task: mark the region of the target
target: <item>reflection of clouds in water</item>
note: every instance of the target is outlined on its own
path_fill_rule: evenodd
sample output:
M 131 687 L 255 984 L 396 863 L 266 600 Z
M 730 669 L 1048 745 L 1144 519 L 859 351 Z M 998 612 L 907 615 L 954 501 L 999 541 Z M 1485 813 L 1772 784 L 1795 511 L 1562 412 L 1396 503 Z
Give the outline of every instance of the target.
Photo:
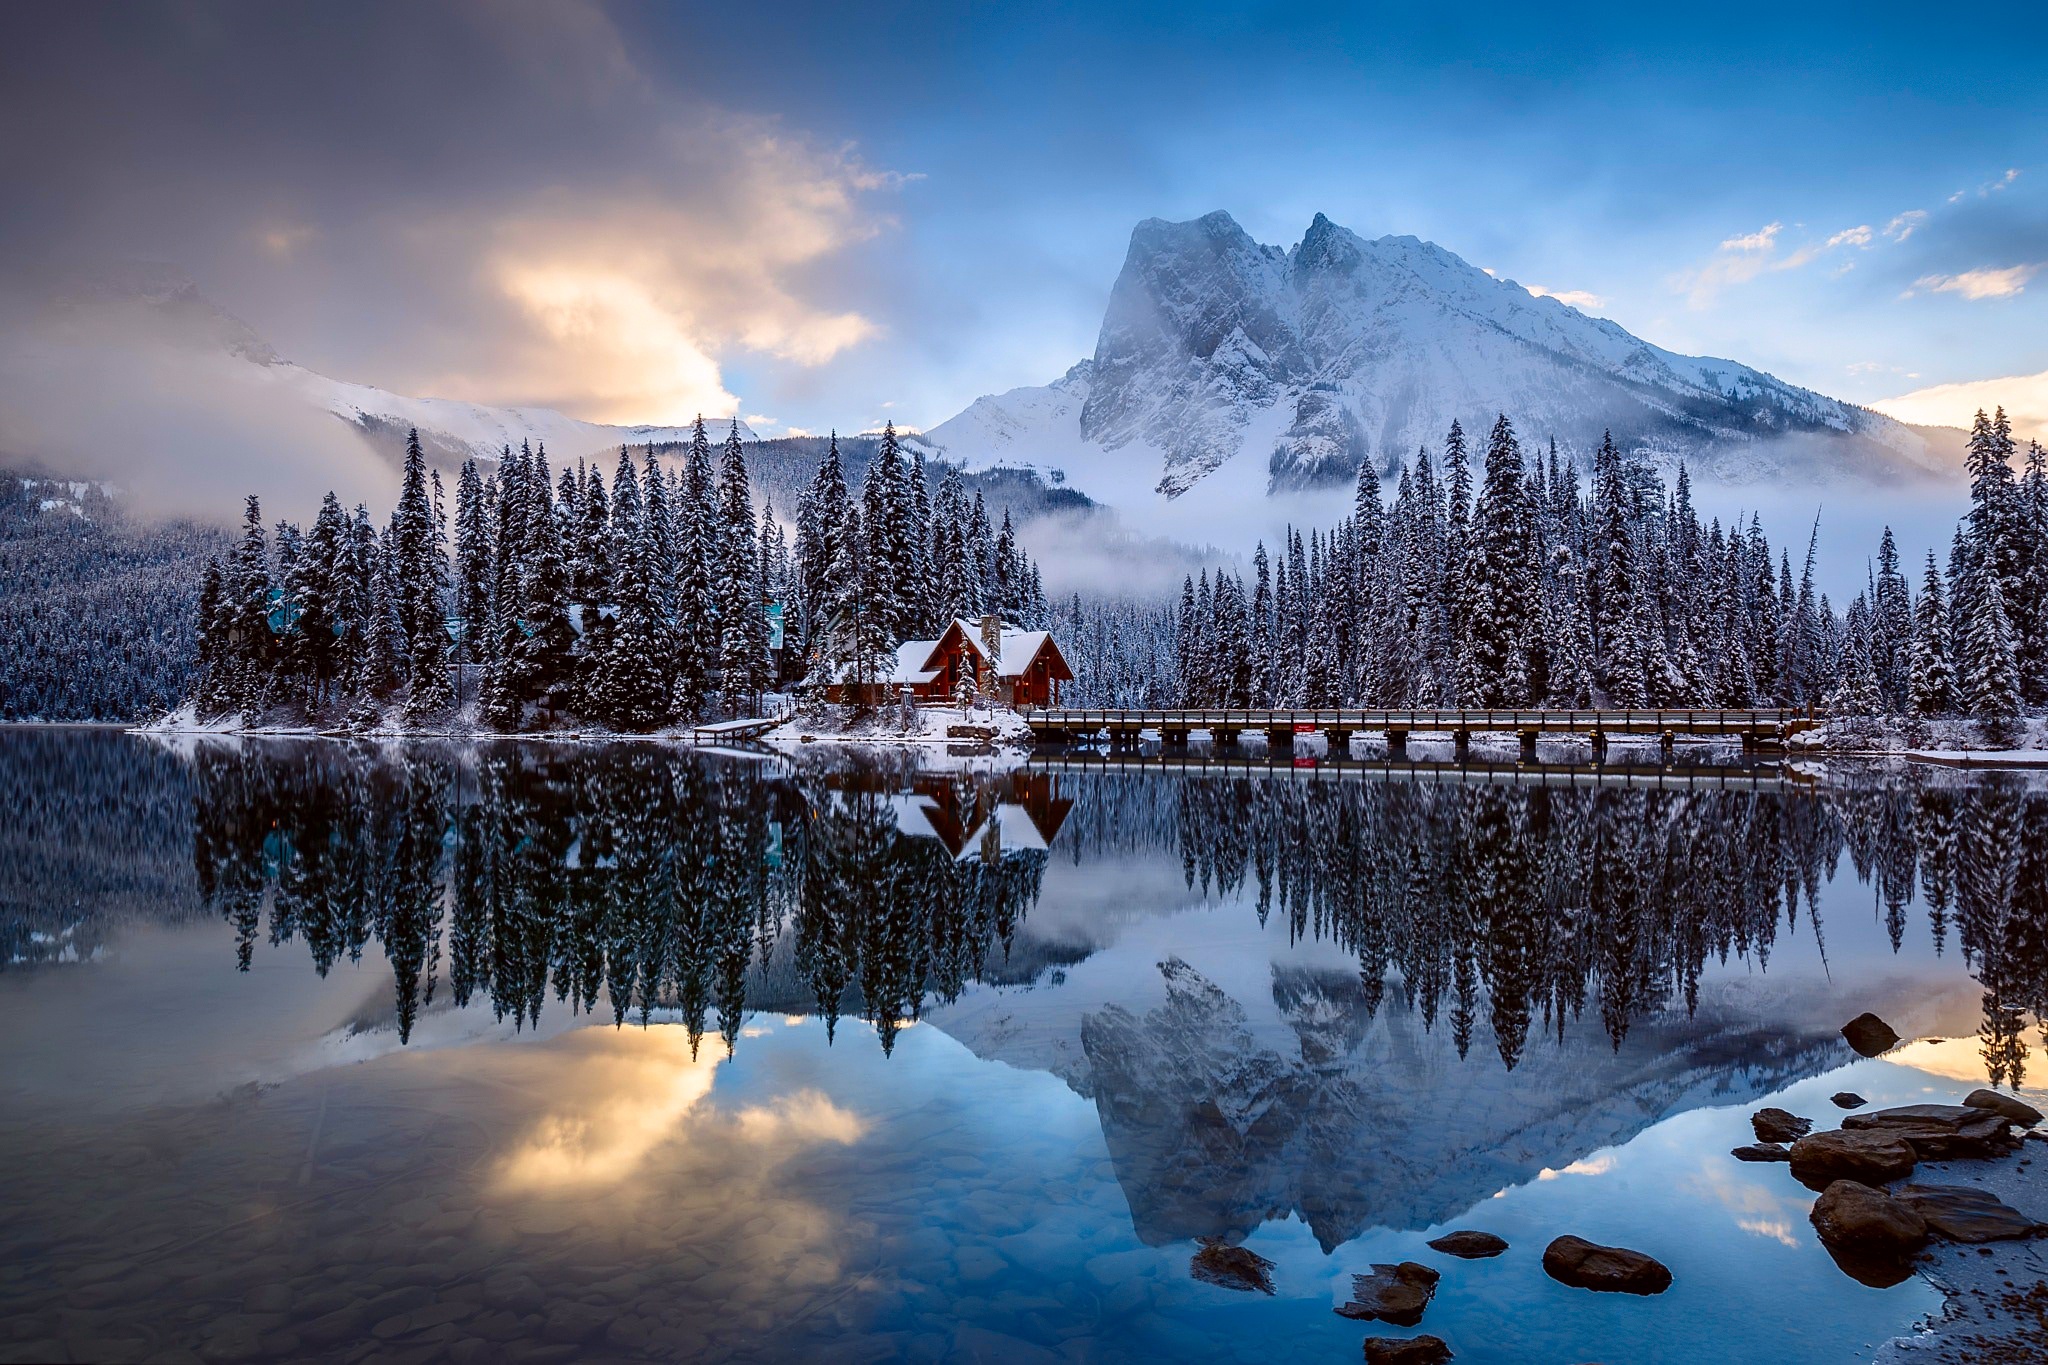
M 1778 1242 L 1796 1250 L 1804 1245 L 1793 1230 L 1803 1226 L 1813 1198 L 1809 1193 L 1788 1194 L 1739 1177 L 1719 1163 L 1727 1159 L 1716 1154 L 1707 1158 L 1711 1163 L 1683 1182 L 1683 1189 L 1702 1202 L 1718 1205 L 1733 1214 L 1735 1226 L 1745 1232 Z
M 1546 1168 L 1538 1172 L 1537 1178 L 1540 1182 L 1554 1180 L 1563 1175 L 1574 1175 L 1595 1176 L 1605 1174 L 1614 1169 L 1616 1158 L 1611 1153 L 1574 1161 L 1565 1167 L 1557 1169 Z
M 825 1143 L 852 1144 L 866 1134 L 867 1122 L 815 1090 L 804 1090 L 727 1115 L 709 1102 L 721 1060 L 709 1054 L 693 1057 L 687 1030 L 666 1026 L 634 1031 L 581 1030 L 560 1045 L 574 1054 L 573 1065 L 558 1068 L 546 1090 L 556 1104 L 499 1165 L 497 1184 L 505 1192 L 587 1191 L 616 1186 L 646 1172 L 658 1154 L 717 1164 L 723 1148 L 736 1141 L 749 1147 L 747 1168 L 757 1171 L 806 1147 Z
M 1777 1241 L 1786 1246 L 1796 1249 L 1801 1245 L 1793 1236 L 1791 1224 L 1787 1220 L 1770 1219 L 1737 1219 L 1737 1226 L 1742 1230 Z
M 1962 1036 L 1912 1041 L 1902 1045 L 1883 1056 L 1886 1062 L 1924 1072 L 1936 1077 L 1984 1086 L 1992 1084 L 1983 1053 L 1983 1044 L 1978 1037 Z M 2020 1086 L 2017 1092 L 2048 1098 L 2048 1086 Z

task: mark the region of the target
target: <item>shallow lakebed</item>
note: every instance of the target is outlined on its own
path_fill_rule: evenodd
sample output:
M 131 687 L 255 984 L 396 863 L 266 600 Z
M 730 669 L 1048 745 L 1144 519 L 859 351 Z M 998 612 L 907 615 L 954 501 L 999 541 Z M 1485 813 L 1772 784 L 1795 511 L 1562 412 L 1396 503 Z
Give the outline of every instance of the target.
M 1863 1360 L 1942 1304 L 1921 1278 L 1874 1290 L 1840 1272 L 1806 1220 L 1814 1197 L 1778 1166 L 1732 1159 L 1764 1104 L 1834 1125 L 1838 1090 L 1880 1105 L 1953 1100 L 1991 1081 L 2041 1102 L 2037 1015 L 2048 973 L 2046 785 L 2000 774 L 1836 772 L 1822 785 L 1717 769 L 1640 782 L 1336 766 L 1208 771 L 1045 755 L 1013 773 L 921 771 L 912 759 L 707 755 L 656 746 L 378 746 L 321 741 L 163 741 L 98 730 L 0 730 L 0 1128 L 0 1359 L 306 1359 L 1357 1360 L 1365 1336 L 1440 1335 L 1464 1362 Z M 1563 1233 L 1649 1252 L 1675 1277 L 1657 1297 L 1586 1293 L 1544 1275 L 1543 1246 Z M 1354 1275 L 1405 1260 L 1442 1272 L 1418 1328 L 1343 1319 Z M 1212 1240 L 1270 1260 L 1270 1293 L 1190 1273 Z M 1872 1009 L 1910 1040 L 1881 1059 L 1858 1059 L 1837 1030 Z M 1463 1262 L 1424 1245 L 1452 1228 L 1499 1234 L 1505 1254 Z

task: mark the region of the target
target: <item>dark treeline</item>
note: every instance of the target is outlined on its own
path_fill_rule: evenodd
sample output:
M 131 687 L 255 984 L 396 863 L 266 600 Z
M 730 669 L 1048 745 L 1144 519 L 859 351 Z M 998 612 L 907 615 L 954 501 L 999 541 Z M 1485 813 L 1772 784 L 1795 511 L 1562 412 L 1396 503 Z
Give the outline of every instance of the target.
M 1476 494 L 1463 431 L 1453 423 L 1440 462 L 1425 448 L 1401 471 L 1389 504 L 1375 470 L 1362 473 L 1354 513 L 1329 531 L 1290 532 L 1277 554 L 1258 546 L 1250 580 L 1224 570 L 1185 585 L 1172 637 L 1177 702 L 1188 706 L 1806 706 L 1842 715 L 1973 716 L 1995 732 L 2009 730 L 2025 706 L 2048 702 L 2048 456 L 2033 442 L 2022 457 L 2003 412 L 1977 415 L 1968 450 L 1972 505 L 1943 568 L 1930 552 L 1916 592 L 1887 529 L 1863 590 L 1841 610 L 1815 590 L 1811 539 L 1798 563 L 1768 541 L 1758 519 L 1730 527 L 1700 520 L 1683 467 L 1670 488 L 1652 468 L 1602 443 L 1586 485 L 1552 445 L 1547 455 L 1525 453 L 1504 416 L 1487 437 Z M 1157 679 L 1160 647 L 1152 634 L 1134 643 L 1129 671 Z
M 102 485 L 0 472 L 0 720 L 131 720 L 163 712 L 189 693 L 193 684 L 194 616 L 200 586 L 193 567 L 224 551 L 229 541 L 218 529 L 185 521 L 145 522 L 132 518 L 120 495 Z
M 439 991 L 459 1006 L 484 999 L 500 1019 L 535 1024 L 549 996 L 577 1013 L 606 1006 L 615 1022 L 678 1014 L 695 1042 L 713 1028 L 732 1047 L 747 1009 L 748 973 L 790 939 L 789 957 L 829 1030 L 849 1007 L 876 1025 L 885 1049 L 930 1000 L 949 1000 L 1006 954 L 1012 933 L 1038 894 L 1046 853 L 1024 849 L 957 861 L 938 840 L 904 835 L 883 781 L 801 784 L 763 779 L 755 767 L 645 747 L 552 753 L 503 744 L 464 754 L 427 746 L 373 759 L 324 745 L 252 753 L 203 747 L 193 789 L 193 855 L 201 893 L 235 927 L 239 964 L 248 967 L 258 942 L 303 942 L 321 975 L 378 941 L 395 973 L 397 1030 L 404 1040 Z M 964 778 L 956 799 L 971 806 L 981 794 Z
M 504 733 L 546 727 L 564 715 L 634 732 L 757 711 L 762 694 L 795 681 L 824 682 L 845 669 L 886 670 L 900 639 L 936 635 L 945 620 L 993 611 L 1026 626 L 1048 617 L 1040 576 L 1004 509 L 998 526 L 956 469 L 943 466 L 935 488 L 921 454 L 905 455 L 892 429 L 884 431 L 857 493 L 850 489 L 832 439 L 795 511 L 793 537 L 767 500 L 757 515 L 737 424 L 716 456 L 701 422 L 680 461 L 622 448 L 613 475 L 583 463 L 552 476 L 544 449 L 507 450 L 492 470 L 465 462 L 451 500 L 412 438 L 398 502 L 382 532 L 362 505 L 349 514 L 330 492 L 309 531 L 287 521 L 267 532 L 257 499 L 247 499 L 242 539 L 229 557 L 208 566 L 198 599 L 199 715 L 269 715 L 376 726 L 395 710 L 410 725 L 433 726 L 475 702 L 477 723 Z M 770 604 L 781 607 L 784 638 L 773 640 Z

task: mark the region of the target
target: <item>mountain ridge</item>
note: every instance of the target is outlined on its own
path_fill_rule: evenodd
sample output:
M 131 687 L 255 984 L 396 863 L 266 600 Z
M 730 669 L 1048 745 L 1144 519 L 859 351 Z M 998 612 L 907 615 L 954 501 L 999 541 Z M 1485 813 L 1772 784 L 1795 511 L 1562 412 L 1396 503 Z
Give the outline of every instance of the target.
M 1924 433 L 1881 414 L 1788 383 L 1736 361 L 1674 353 L 1557 300 L 1480 270 L 1441 246 L 1408 235 L 1364 239 L 1317 213 L 1300 242 L 1287 249 L 1257 243 L 1224 211 L 1186 222 L 1139 222 L 1109 298 L 1094 354 L 1051 383 L 983 397 L 925 434 L 930 444 L 971 463 L 1062 464 L 1085 487 L 1103 466 L 1157 460 L 1156 492 L 1175 498 L 1227 463 L 1249 456 L 1266 462 L 1269 494 L 1348 480 L 1368 461 L 1387 474 L 1422 445 L 1436 445 L 1455 417 L 1474 427 L 1503 411 L 1526 439 L 1589 451 L 1606 429 L 1635 450 L 1736 484 L 1806 473 L 1893 482 L 1944 475 L 1953 463 Z

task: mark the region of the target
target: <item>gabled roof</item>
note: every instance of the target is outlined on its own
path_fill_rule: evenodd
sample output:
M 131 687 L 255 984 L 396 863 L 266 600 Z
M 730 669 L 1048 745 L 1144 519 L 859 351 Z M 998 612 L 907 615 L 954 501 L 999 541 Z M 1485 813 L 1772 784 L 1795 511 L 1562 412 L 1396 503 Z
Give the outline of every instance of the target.
M 1050 632 L 1026 630 L 1010 622 L 1002 622 L 1000 629 L 1000 657 L 996 662 L 996 672 L 999 677 L 1012 678 L 1022 675 L 1051 640 Z M 980 622 L 956 617 L 949 627 L 933 645 L 933 653 L 957 629 L 977 658 L 986 659 L 986 652 L 982 644 Z M 1062 678 L 1071 678 L 1071 671 L 1059 673 Z M 1063 669 L 1065 665 L 1064 656 L 1058 656 Z M 1057 645 L 1053 645 L 1054 652 L 1058 655 Z M 933 661 L 928 657 L 925 662 L 929 664 Z

